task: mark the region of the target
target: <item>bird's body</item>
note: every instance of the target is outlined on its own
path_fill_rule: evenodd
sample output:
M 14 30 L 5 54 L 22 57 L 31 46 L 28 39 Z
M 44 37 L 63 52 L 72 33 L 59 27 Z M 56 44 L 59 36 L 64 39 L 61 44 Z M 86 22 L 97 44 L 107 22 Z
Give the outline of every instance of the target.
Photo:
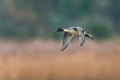
M 77 31 L 70 29 L 71 30 L 64 29 L 64 32 L 66 32 L 70 34 L 75 36 L 79 36 L 79 33 Z
M 85 41 L 85 37 L 89 37 L 89 38 L 93 39 L 92 35 L 89 34 L 84 31 L 83 28 L 79 27 L 70 27 L 66 29 L 61 28 L 57 28 L 57 32 L 64 32 L 64 34 L 62 42 L 62 46 L 61 51 L 62 51 L 67 48 L 68 45 L 73 37 L 79 37 L 80 42 L 80 46 L 84 46 L 83 45 Z

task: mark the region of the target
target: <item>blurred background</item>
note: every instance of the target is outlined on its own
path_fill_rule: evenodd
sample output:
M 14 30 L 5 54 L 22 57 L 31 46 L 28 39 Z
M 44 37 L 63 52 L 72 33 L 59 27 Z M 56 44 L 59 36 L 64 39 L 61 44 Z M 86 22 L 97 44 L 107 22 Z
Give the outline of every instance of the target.
M 120 80 L 120 63 L 119 65 L 120 57 L 120 4 L 120 0 L 0 0 L 0 80 L 94 80 L 99 80 L 97 79 L 104 80 Z M 80 26 L 85 29 L 88 33 L 93 34 L 94 40 L 87 39 L 85 45 L 82 47 L 79 46 L 79 41 L 77 40 L 72 41 L 72 42 L 65 51 L 61 52 L 60 53 L 62 35 L 64 34 L 59 33 L 52 33 L 56 28 L 61 27 L 65 28 L 73 26 Z
M 35 37 L 42 38 L 56 38 L 58 37 L 57 33 L 56 35 L 51 32 L 58 27 L 80 26 L 82 27 L 90 33 L 94 33 L 92 34 L 98 39 L 108 38 L 114 36 L 120 36 L 117 34 L 120 34 L 120 4 L 119 6 L 120 1 L 118 0 L 74 0 L 50 0 L 52 1 L 44 0 L 0 0 L 0 37 L 3 38 L 23 38 L 37 38 Z

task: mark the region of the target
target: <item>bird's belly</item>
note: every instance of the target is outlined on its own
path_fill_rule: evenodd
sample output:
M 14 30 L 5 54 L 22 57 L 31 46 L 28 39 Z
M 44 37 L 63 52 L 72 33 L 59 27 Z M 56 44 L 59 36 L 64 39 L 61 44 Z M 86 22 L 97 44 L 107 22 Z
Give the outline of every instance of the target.
M 70 34 L 77 36 L 79 36 L 79 33 L 76 31 L 71 31 Z

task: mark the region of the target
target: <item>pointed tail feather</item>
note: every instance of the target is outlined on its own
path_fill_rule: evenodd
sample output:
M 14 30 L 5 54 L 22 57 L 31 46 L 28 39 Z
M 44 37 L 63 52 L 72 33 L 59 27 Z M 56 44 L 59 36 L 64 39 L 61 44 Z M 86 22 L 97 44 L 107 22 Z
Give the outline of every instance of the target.
M 87 33 L 84 35 L 90 38 L 93 39 L 94 39 L 92 35 Z

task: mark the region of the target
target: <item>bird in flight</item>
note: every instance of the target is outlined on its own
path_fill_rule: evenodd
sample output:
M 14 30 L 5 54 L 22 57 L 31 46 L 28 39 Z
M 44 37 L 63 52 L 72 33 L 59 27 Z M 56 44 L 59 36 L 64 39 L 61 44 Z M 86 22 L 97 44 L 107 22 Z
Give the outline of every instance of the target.
M 78 27 L 70 27 L 65 29 L 63 28 L 57 28 L 55 32 L 64 32 L 64 34 L 62 42 L 62 46 L 61 51 L 65 50 L 68 46 L 70 42 L 73 37 L 78 37 L 80 42 L 80 46 L 82 47 L 85 41 L 85 37 L 87 37 L 93 39 L 92 35 L 87 33 L 82 29 L 84 28 Z

